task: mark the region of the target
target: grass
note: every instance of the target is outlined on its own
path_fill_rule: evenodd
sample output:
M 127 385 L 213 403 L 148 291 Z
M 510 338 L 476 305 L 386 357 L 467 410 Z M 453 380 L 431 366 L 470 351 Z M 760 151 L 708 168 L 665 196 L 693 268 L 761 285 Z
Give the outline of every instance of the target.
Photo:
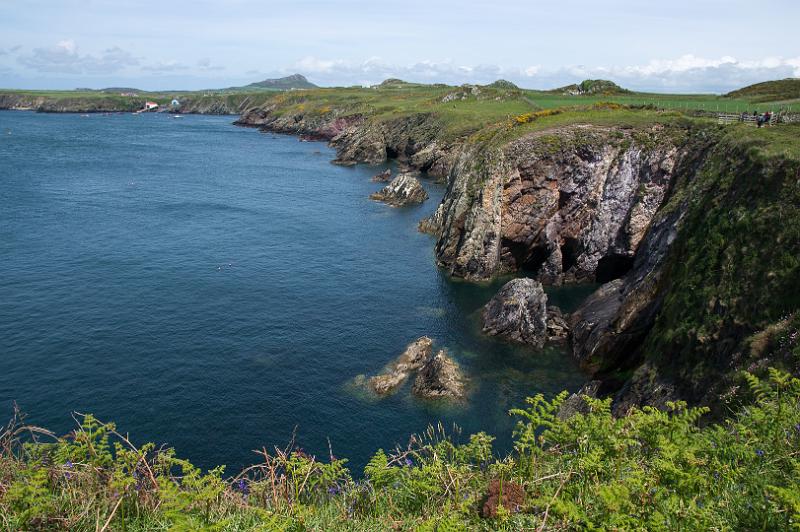
M 346 459 L 309 456 L 293 446 L 260 452 L 260 462 L 229 477 L 222 467 L 202 472 L 169 449 L 149 444 L 137 447 L 111 425 L 86 415 L 72 433 L 55 439 L 45 430 L 25 425 L 18 416 L 0 430 L 0 526 L 5 530 L 235 531 L 244 530 L 562 530 L 787 530 L 800 525 L 800 380 L 771 369 L 763 379 L 743 374 L 750 398 L 731 419 L 720 425 L 699 425 L 704 409 L 673 402 L 666 412 L 647 407 L 617 419 L 610 414 L 610 400 L 570 398 L 579 411 L 570 417 L 559 416 L 566 392 L 548 402 L 540 396 L 529 399 L 526 407 L 510 411 L 519 420 L 514 433 L 514 453 L 499 458 L 492 451 L 493 438 L 480 432 L 463 441 L 434 427 L 392 452 L 377 451 L 358 479 L 346 467 Z M 797 322 L 785 331 L 783 347 L 797 350 Z
M 314 111 L 327 107 L 377 115 L 431 112 L 440 113 L 445 121 L 454 124 L 453 130 L 474 131 L 499 120 L 531 111 L 546 109 L 588 107 L 601 102 L 610 102 L 631 107 L 652 107 L 660 110 L 722 112 L 783 111 L 800 112 L 800 99 L 786 99 L 787 91 L 778 92 L 773 100 L 769 101 L 768 93 L 752 91 L 733 96 L 636 93 L 603 94 L 579 96 L 571 96 L 545 91 L 517 89 L 509 86 L 483 86 L 477 96 L 462 88 L 443 85 L 426 85 L 400 82 L 384 84 L 375 88 L 328 88 L 286 92 L 258 90 L 181 91 L 139 92 L 137 97 L 124 97 L 111 93 L 96 91 L 58 91 L 0 90 L 0 96 L 18 96 L 58 101 L 70 100 L 78 107 L 81 101 L 88 103 L 101 100 L 117 102 L 126 109 L 133 103 L 138 104 L 146 98 L 165 105 L 175 98 L 191 101 L 222 99 L 228 103 L 248 101 L 250 106 L 274 103 L 284 107 L 289 102 L 305 103 L 307 110 Z M 458 94 L 459 98 L 449 102 L 441 101 L 449 94 Z

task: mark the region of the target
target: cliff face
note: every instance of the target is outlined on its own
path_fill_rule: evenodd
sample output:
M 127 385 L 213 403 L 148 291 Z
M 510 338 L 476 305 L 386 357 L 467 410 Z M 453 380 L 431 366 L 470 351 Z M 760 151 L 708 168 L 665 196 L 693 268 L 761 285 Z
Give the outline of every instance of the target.
M 455 275 L 475 280 L 487 279 L 497 274 L 525 270 L 548 284 L 583 281 L 607 281 L 622 275 L 632 266 L 634 256 L 654 215 L 669 191 L 672 172 L 679 154 L 673 142 L 658 127 L 637 136 L 623 131 L 587 126 L 576 126 L 527 136 L 502 147 L 476 152 L 480 147 L 466 148 L 453 171 L 443 204 L 429 223 L 438 227 L 439 232 L 436 253 L 439 264 Z
M 265 107 L 250 109 L 236 123 L 240 125 L 259 128 L 265 131 L 299 135 L 312 139 L 328 141 L 337 150 L 336 164 L 351 165 L 358 163 L 377 164 L 391 158 L 418 170 L 426 171 L 432 176 L 443 178 L 449 174 L 453 163 L 455 147 L 440 140 L 440 128 L 434 117 L 424 114 L 416 114 L 388 120 L 371 120 L 359 114 L 339 114 L 335 111 L 327 115 L 289 114 L 276 113 L 277 105 Z
M 596 282 L 602 286 L 570 318 L 572 352 L 593 381 L 597 395 L 613 395 L 615 412 L 622 413 L 633 405 L 662 405 L 677 398 L 720 406 L 719 397 L 735 387 L 737 371 L 775 363 L 797 373 L 800 360 L 767 361 L 751 346 L 754 335 L 762 334 L 773 343 L 800 304 L 800 235 L 799 156 L 768 152 L 769 145 L 782 140 L 740 139 L 734 131 L 690 121 L 635 127 L 573 125 L 535 132 L 509 141 L 480 140 L 480 135 L 444 143 L 434 116 L 421 114 L 378 121 L 362 115 L 285 115 L 270 107 L 245 113 L 240 124 L 331 141 L 339 164 L 377 163 L 392 157 L 408 166 L 447 178 L 447 192 L 434 214 L 420 223 L 420 230 L 436 236 L 436 261 L 452 275 L 478 281 L 519 270 L 545 284 Z

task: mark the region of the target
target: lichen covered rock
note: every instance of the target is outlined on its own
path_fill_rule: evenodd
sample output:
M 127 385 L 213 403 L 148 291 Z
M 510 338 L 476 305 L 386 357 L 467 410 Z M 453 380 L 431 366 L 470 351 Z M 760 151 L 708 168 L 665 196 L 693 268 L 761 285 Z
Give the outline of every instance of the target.
M 370 199 L 381 201 L 393 206 L 400 206 L 421 203 L 428 198 L 428 194 L 416 178 L 407 174 L 401 174 L 390 182 L 388 185 L 379 191 L 370 195 Z
M 527 344 L 541 348 L 548 339 L 547 297 L 540 282 L 527 278 L 519 278 L 506 283 L 484 308 L 482 316 L 483 322 L 483 332 L 492 336 L 498 336 L 511 341 Z

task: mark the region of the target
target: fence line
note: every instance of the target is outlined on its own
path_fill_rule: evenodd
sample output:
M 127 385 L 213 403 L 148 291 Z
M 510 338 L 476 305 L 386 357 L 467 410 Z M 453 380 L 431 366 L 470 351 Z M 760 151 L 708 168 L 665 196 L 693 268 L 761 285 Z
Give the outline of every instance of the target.
M 726 113 L 718 113 L 717 117 L 719 125 L 720 124 L 740 123 L 738 122 L 757 124 L 758 120 L 762 115 Z M 773 113 L 770 118 L 769 125 L 772 125 L 784 123 L 795 123 L 800 122 L 800 113 Z

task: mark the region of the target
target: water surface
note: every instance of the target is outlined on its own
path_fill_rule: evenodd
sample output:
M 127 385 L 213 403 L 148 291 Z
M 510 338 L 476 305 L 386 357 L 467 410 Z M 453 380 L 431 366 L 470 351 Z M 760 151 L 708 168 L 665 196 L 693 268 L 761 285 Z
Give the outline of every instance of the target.
M 90 412 L 104 420 L 113 420 L 136 441 L 166 442 L 204 468 L 224 462 L 232 471 L 254 460 L 253 449 L 286 443 L 297 426 L 297 440 L 308 452 L 326 454 L 329 437 L 335 453 L 360 468 L 378 447 L 389 448 L 433 422 L 456 423 L 467 433 L 482 430 L 498 435 L 498 451 L 508 450 L 513 422 L 506 413 L 530 395 L 578 388 L 584 379 L 568 356 L 557 348 L 534 352 L 481 336 L 477 319 L 480 308 L 499 287 L 453 281 L 434 266 L 432 237 L 416 232 L 417 221 L 434 211 L 444 188 L 426 179 L 431 199 L 419 207 L 394 209 L 366 198 L 380 187 L 368 179 L 382 167 L 340 168 L 329 163 L 335 154 L 324 145 L 232 126 L 232 117 L 147 115 L 52 115 L 0 111 L 0 415 L 7 416 L 16 400 L 32 421 L 63 433 L 72 427 L 71 411 Z M 375 374 L 420 335 L 428 335 L 454 355 L 472 380 L 468 404 L 455 406 L 413 399 L 408 388 L 380 401 L 350 384 L 355 376 Z M 551 293 L 551 299 L 568 309 L 587 293 L 585 287 Z

